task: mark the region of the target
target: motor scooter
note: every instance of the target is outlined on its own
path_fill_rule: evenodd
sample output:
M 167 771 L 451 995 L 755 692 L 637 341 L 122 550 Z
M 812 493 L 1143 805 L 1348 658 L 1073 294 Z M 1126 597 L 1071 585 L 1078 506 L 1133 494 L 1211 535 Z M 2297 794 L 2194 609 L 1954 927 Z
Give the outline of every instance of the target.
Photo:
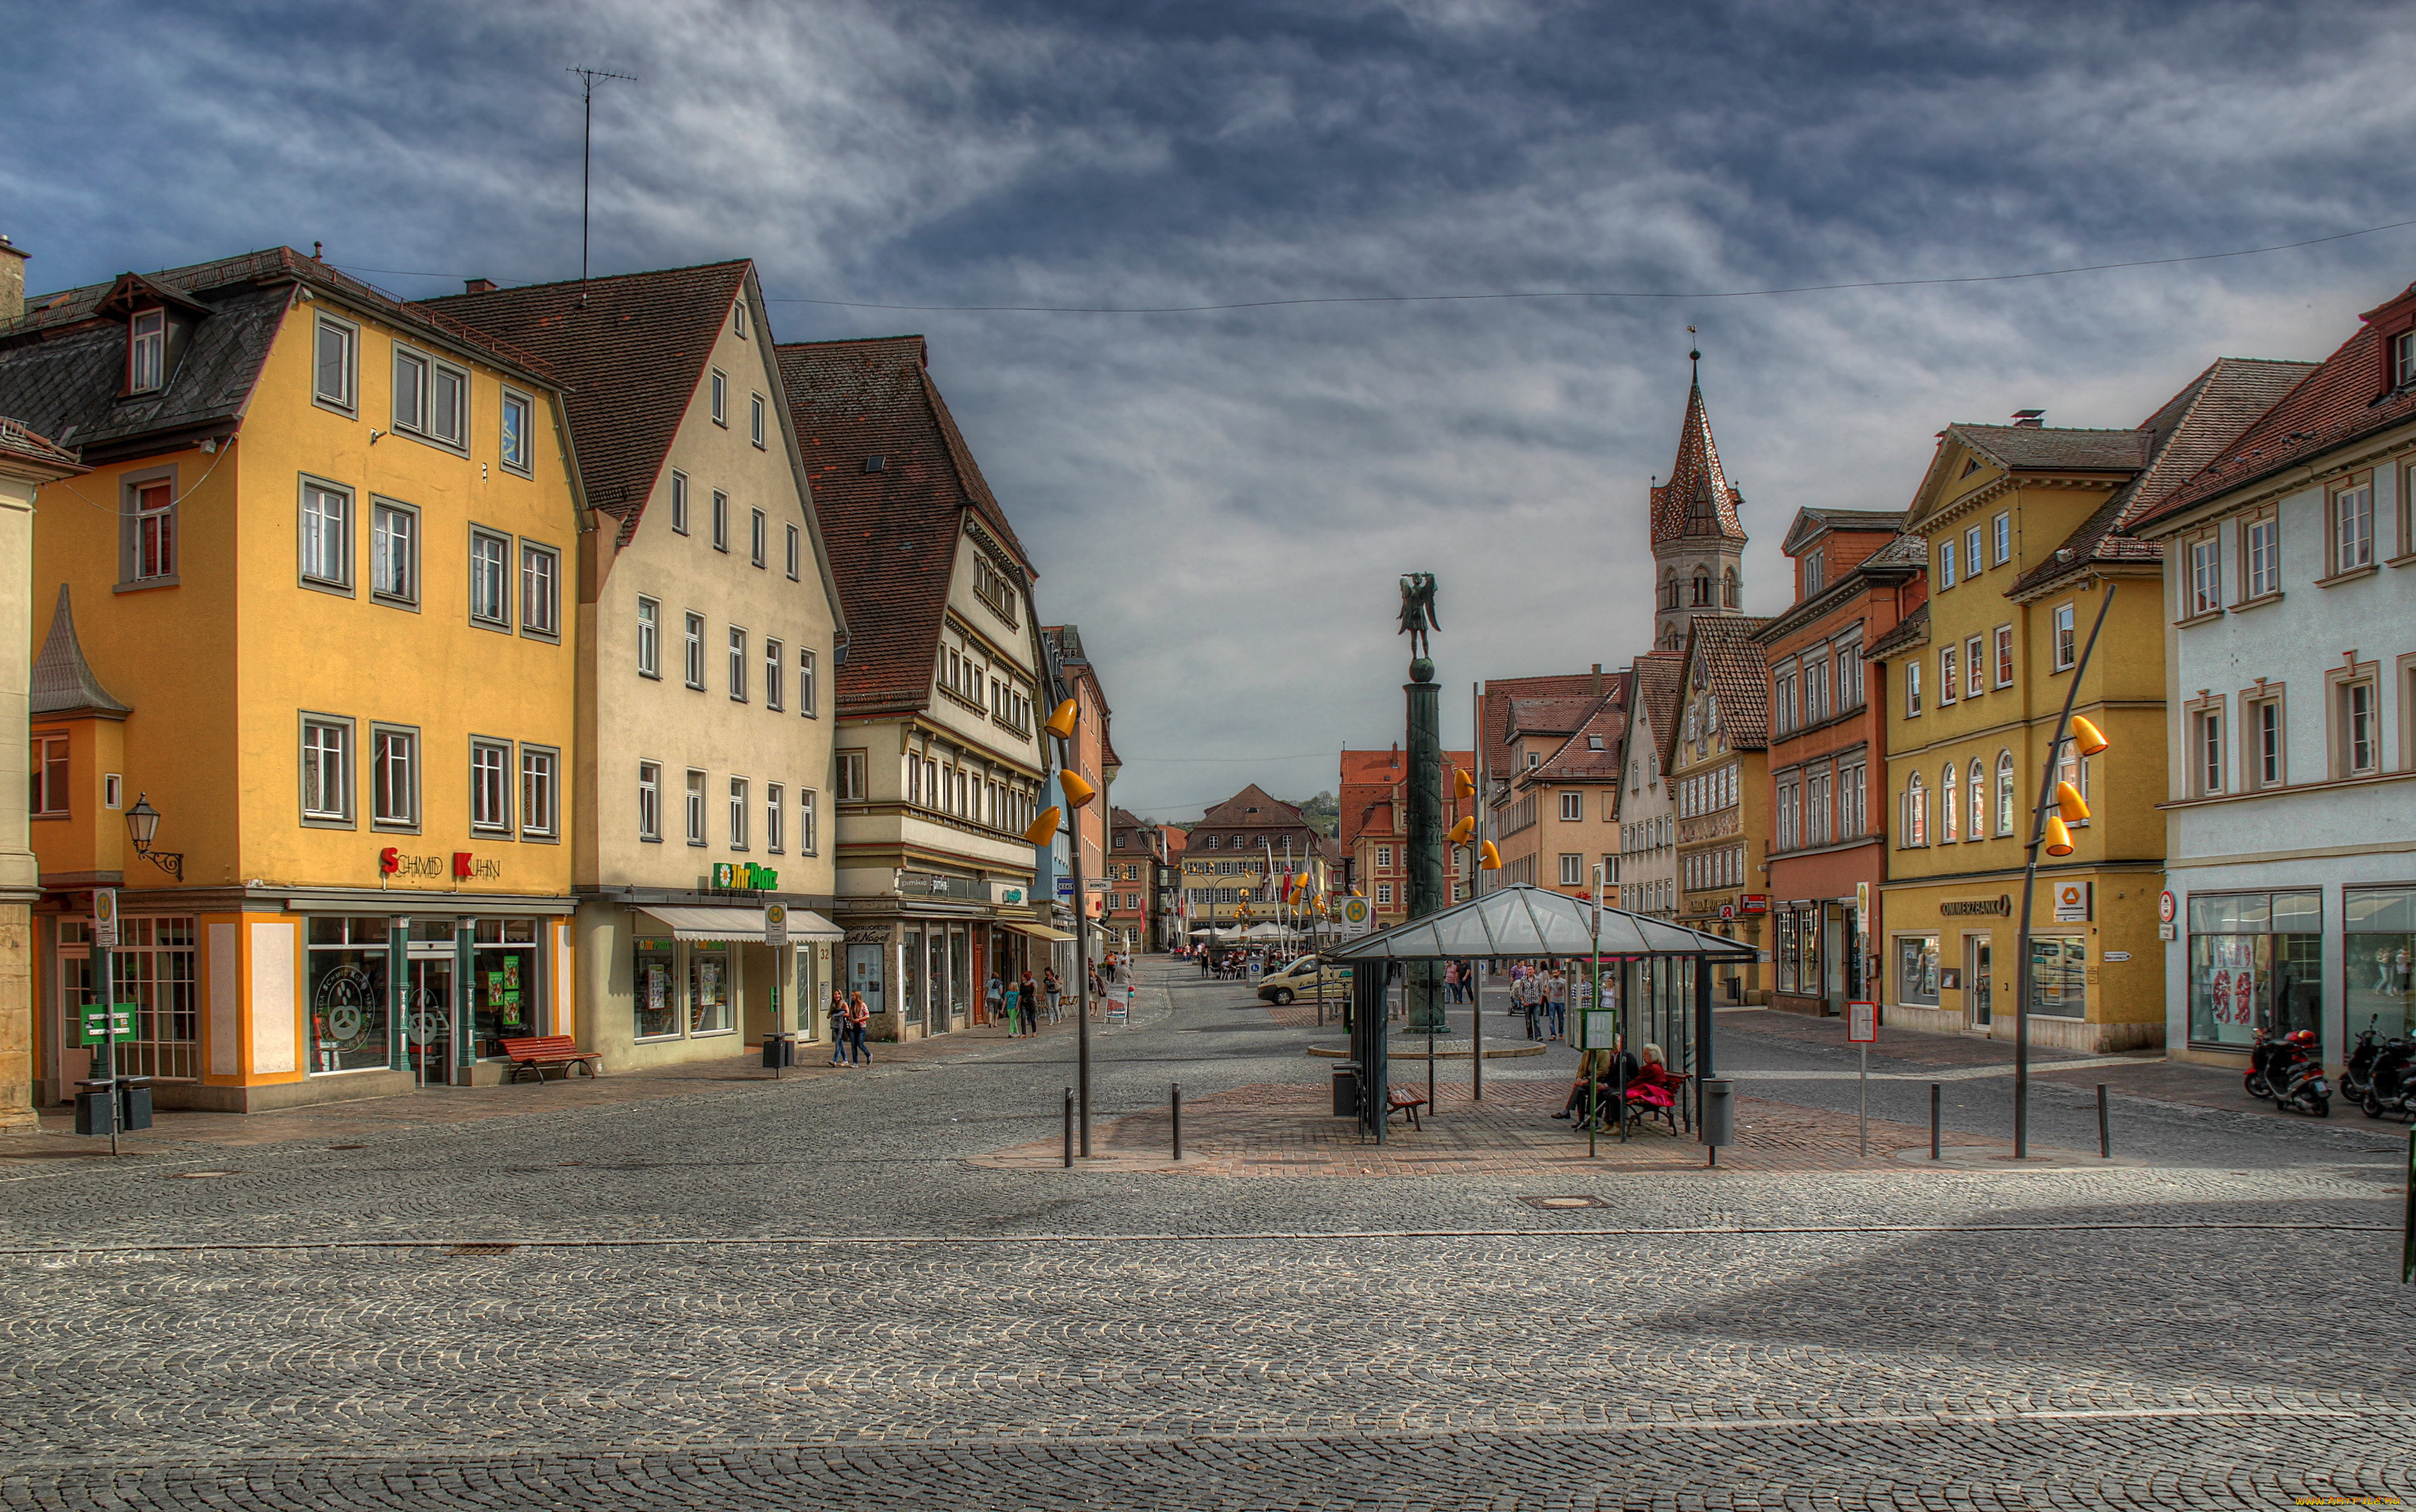
M 2416 1122 L 2416 1043 L 2403 1037 L 2382 1042 L 2373 1059 L 2366 1085 L 2356 1100 L 2369 1117 L 2380 1117 L 2386 1111 L 2404 1113 Z M 2343 1083 L 2346 1097 L 2347 1079 Z
M 2340 1095 L 2347 1100 L 2363 1105 L 2373 1084 L 2373 1073 L 2379 1052 L 2378 1042 L 2378 1014 L 2371 1021 L 2368 1030 L 2360 1032 L 2346 1060 L 2340 1085 Z
M 2311 1030 L 2300 1030 L 2278 1040 L 2280 1058 L 2270 1065 L 2266 1074 L 2276 1106 L 2288 1111 L 2299 1111 L 2315 1117 L 2328 1117 L 2332 1092 L 2316 1052 L 2316 1038 Z

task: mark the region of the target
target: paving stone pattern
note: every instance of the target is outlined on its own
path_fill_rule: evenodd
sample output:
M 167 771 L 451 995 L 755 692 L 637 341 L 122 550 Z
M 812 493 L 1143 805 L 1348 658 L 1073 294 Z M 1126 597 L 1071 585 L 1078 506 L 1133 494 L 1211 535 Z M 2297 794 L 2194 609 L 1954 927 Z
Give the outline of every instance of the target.
M 1049 1038 L 979 1044 L 851 1077 L 702 1085 L 686 1094 L 384 1131 L 355 1151 L 314 1143 L 185 1146 L 119 1161 L 23 1160 L 0 1175 L 0 1508 L 838 1507 L 1571 1508 L 2282 1506 L 2300 1497 L 2416 1495 L 2403 1453 L 2416 1413 L 2392 1161 L 2292 1144 L 2262 1166 L 2160 1165 L 2014 1174 L 1857 1169 L 1513 1171 L 1374 1180 L 995 1168 L 981 1159 L 1053 1129 L 1071 1047 Z M 1154 986 L 1132 1031 L 1100 1037 L 1102 1112 L 1147 1121 L 1176 1079 L 1204 1102 L 1304 1096 L 1328 1070 L 1231 984 Z M 1595 1195 L 1602 1206 L 1537 1210 L 1521 1196 Z

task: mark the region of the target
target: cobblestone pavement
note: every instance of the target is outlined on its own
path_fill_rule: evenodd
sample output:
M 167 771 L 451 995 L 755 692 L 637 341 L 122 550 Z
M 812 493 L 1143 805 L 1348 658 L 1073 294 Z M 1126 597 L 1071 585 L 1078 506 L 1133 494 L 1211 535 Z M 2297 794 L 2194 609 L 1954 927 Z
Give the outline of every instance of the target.
M 2402 1447 L 2416 1419 L 2415 1319 L 2398 1284 L 2397 1155 L 2292 1124 L 2257 1148 L 2210 1123 L 2224 1158 L 2048 1172 L 1913 1171 L 1889 1160 L 1838 1169 L 1528 1169 L 1371 1180 L 995 1167 L 982 1157 L 1054 1132 L 1071 1047 L 1055 1038 L 975 1044 L 847 1077 L 698 1084 L 689 1093 L 459 1123 L 401 1124 L 340 1144 L 189 1145 L 121 1160 L 35 1160 L 0 1168 L 0 1507 L 1195 1507 L 1505 1508 L 2279 1506 L 2302 1497 L 2416 1497 Z M 1143 987 L 1133 1028 L 1098 1037 L 1102 1118 L 1153 1119 L 1173 1080 L 1205 1104 L 1314 1096 L 1331 1069 L 1239 988 L 1171 979 Z M 1501 1096 L 1505 1111 L 1568 1074 L 1563 1054 Z M 1790 1044 L 1737 1033 L 1736 1055 L 1783 1062 Z M 1753 1086 L 1777 1120 L 1791 1083 Z M 2197 1109 L 2155 1136 L 2186 1146 Z M 1835 1110 L 1798 1118 L 1825 1140 Z

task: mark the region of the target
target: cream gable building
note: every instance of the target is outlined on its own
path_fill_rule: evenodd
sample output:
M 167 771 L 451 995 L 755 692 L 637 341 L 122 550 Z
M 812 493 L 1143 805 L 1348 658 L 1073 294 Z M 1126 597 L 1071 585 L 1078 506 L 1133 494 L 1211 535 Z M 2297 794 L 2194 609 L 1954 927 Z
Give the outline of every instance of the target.
M 524 289 L 474 291 L 430 307 L 538 355 L 565 376 L 570 418 L 596 516 L 581 554 L 579 819 L 575 833 L 580 1039 L 615 1068 L 754 1053 L 760 1037 L 776 1029 L 826 1035 L 821 1006 L 835 977 L 832 679 L 846 633 L 752 264 L 734 262 Z M 787 945 L 765 944 L 767 905 L 787 908 Z

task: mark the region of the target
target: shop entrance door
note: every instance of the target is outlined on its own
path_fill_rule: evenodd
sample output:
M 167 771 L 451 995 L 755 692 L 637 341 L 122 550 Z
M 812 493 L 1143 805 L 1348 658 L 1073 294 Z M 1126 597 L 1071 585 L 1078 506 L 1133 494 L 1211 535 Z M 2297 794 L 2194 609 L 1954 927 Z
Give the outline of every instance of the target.
M 1966 942 L 1965 983 L 1971 1027 L 1985 1029 L 1991 1025 L 1993 1018 L 1992 940 L 1987 936 L 1968 936 Z
M 441 1085 L 449 1084 L 454 1058 L 454 1027 L 459 1016 L 455 988 L 456 967 L 453 945 L 448 941 L 434 949 L 414 941 L 409 953 L 404 1022 L 405 1045 L 416 1086 Z

